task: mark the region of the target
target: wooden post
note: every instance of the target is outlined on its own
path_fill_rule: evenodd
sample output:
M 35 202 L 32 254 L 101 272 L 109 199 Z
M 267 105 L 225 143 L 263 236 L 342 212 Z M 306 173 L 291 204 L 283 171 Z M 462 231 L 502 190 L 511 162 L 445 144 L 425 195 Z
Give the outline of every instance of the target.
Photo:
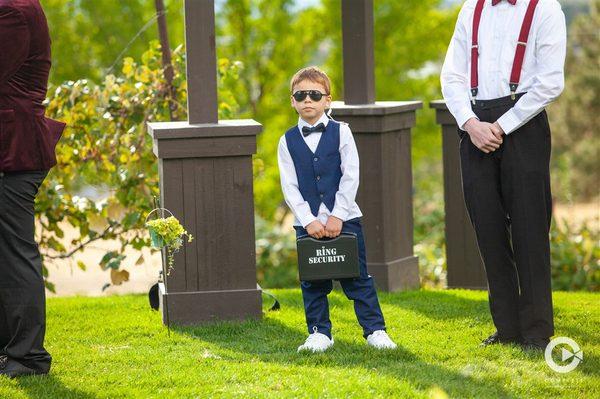
M 413 213 L 411 151 L 411 128 L 415 125 L 416 110 L 422 107 L 422 103 L 417 101 L 405 102 L 375 102 L 374 52 L 373 47 L 373 0 L 342 0 L 344 77 L 344 103 L 334 101 L 332 108 L 334 117 L 349 124 L 355 137 L 361 161 L 361 176 L 357 201 L 363 212 L 369 272 L 380 289 L 387 291 L 416 288 L 420 286 L 418 260 L 413 251 Z
M 393 291 L 418 288 L 420 284 L 418 260 L 413 251 L 413 196 L 411 154 L 411 129 L 416 123 L 416 110 L 422 107 L 422 103 L 418 101 L 410 102 L 377 102 L 371 105 L 353 106 L 335 102 L 332 106 L 334 118 L 349 123 L 356 141 L 360 157 L 360 182 L 357 201 L 364 215 L 363 220 L 367 251 L 368 269 L 380 290 Z
M 173 114 L 176 107 L 176 93 L 173 84 L 174 73 L 171 58 L 171 51 L 169 41 L 166 13 L 163 0 L 155 0 L 155 6 L 157 14 L 157 19 L 162 58 L 162 63 L 164 71 L 165 80 L 167 84 L 167 97 L 170 103 L 169 104 L 170 120 L 174 119 Z
M 154 141 L 154 151 L 159 161 L 161 201 L 182 223 L 195 238 L 193 242 L 185 245 L 175 256 L 175 266 L 162 288 L 161 303 L 168 303 L 163 309 L 163 320 L 167 321 L 165 311 L 169 313 L 170 323 L 184 325 L 208 321 L 253 318 L 261 318 L 262 310 L 261 294 L 257 288 L 256 273 L 253 191 L 252 154 L 256 153 L 256 136 L 261 130 L 261 125 L 252 120 L 238 120 L 218 121 L 214 16 L 214 0 L 186 0 L 185 5 L 189 122 L 148 123 L 148 130 Z
M 344 100 L 346 104 L 371 104 L 375 102 L 375 85 L 374 62 L 373 32 L 374 28 L 373 13 L 373 0 L 342 0 L 343 55 L 344 81 Z
M 216 69 L 216 55 L 215 32 L 214 0 L 185 0 L 185 29 L 187 65 L 188 103 L 188 119 L 190 124 L 205 123 L 217 123 L 218 117 Z
M 462 182 L 460 166 L 458 127 L 453 117 L 448 110 L 444 101 L 432 101 L 430 107 L 436 109 L 436 120 L 442 127 L 443 158 L 445 216 L 446 255 L 447 261 L 447 288 L 487 289 L 487 282 L 484 267 L 477 246 L 475 234 L 466 210 L 462 188 Z

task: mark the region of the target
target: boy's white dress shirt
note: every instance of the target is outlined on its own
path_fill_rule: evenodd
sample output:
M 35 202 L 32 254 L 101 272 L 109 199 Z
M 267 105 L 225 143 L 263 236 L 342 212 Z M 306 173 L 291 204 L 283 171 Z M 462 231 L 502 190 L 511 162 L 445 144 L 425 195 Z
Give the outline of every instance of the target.
M 318 219 L 322 224 L 326 224 L 328 217 L 332 215 L 344 221 L 363 216 L 355 200 L 359 183 L 359 156 L 349 125 L 340 122 L 340 143 L 341 167 L 342 175 L 337 194 L 336 192 L 334 209 L 330 211 L 325 204 L 321 203 L 318 215 L 313 215 L 308 202 L 304 200 L 300 191 L 294 163 L 288 149 L 284 134 L 280 139 L 278 149 L 278 160 L 282 190 L 287 204 L 295 216 L 294 225 L 305 227 L 312 222 Z M 316 152 L 321 136 L 325 133 L 315 132 L 305 137 L 301 133 L 304 126 L 313 127 L 322 122 L 326 127 L 330 119 L 324 114 L 313 126 L 309 124 L 300 117 L 298 121 L 299 133 L 312 152 Z

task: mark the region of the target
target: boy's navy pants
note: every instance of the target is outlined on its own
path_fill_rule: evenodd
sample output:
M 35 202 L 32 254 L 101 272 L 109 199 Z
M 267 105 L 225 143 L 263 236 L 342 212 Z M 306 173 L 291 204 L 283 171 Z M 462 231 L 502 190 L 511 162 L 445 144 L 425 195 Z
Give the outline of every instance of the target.
M 364 338 L 377 330 L 385 330 L 385 323 L 379 303 L 373 279 L 367 271 L 365 243 L 360 219 L 356 218 L 343 223 L 342 233 L 356 233 L 358 246 L 360 269 L 360 278 L 338 279 L 346 296 L 353 301 L 356 315 L 359 322 L 363 329 Z M 319 280 L 317 281 L 301 281 L 301 285 L 308 331 L 309 333 L 318 332 L 326 335 L 331 339 L 331 325 L 327 295 L 331 292 L 333 287 L 332 280 Z M 295 226 L 297 237 L 306 236 L 308 231 L 299 226 Z

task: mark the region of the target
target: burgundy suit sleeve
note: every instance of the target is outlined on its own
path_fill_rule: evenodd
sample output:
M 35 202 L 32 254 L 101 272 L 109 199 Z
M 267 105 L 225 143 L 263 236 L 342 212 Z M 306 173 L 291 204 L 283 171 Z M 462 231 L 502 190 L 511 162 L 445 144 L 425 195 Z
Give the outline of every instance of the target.
M 5 6 L 0 8 L 0 85 L 4 84 L 19 69 L 26 59 L 29 53 L 30 33 L 24 16 L 17 10 L 11 7 Z

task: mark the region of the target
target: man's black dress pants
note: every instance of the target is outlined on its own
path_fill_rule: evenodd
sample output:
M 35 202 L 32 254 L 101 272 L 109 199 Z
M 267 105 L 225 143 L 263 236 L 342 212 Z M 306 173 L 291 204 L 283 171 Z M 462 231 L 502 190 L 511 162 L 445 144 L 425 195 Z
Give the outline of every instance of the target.
M 8 172 L 0 173 L 0 355 L 5 355 L 37 371 L 47 372 L 50 368 L 51 356 L 44 348 L 45 324 L 45 294 L 40 253 L 34 238 L 34 203 L 39 187 L 47 175 L 45 171 L 33 172 Z
M 549 232 L 552 210 L 549 167 L 551 148 L 551 135 L 546 112 L 543 111 L 513 133 L 504 136 L 503 143 L 499 149 L 487 154 L 478 149 L 471 141 L 469 135 L 461 131 L 460 155 L 464 194 L 467 210 L 476 233 L 477 241 L 487 275 L 491 315 L 500 337 L 522 339 L 526 341 L 546 340 L 554 334 L 551 282 Z M 493 123 L 516 103 L 509 96 L 494 100 L 479 101 L 471 107 L 481 121 Z

